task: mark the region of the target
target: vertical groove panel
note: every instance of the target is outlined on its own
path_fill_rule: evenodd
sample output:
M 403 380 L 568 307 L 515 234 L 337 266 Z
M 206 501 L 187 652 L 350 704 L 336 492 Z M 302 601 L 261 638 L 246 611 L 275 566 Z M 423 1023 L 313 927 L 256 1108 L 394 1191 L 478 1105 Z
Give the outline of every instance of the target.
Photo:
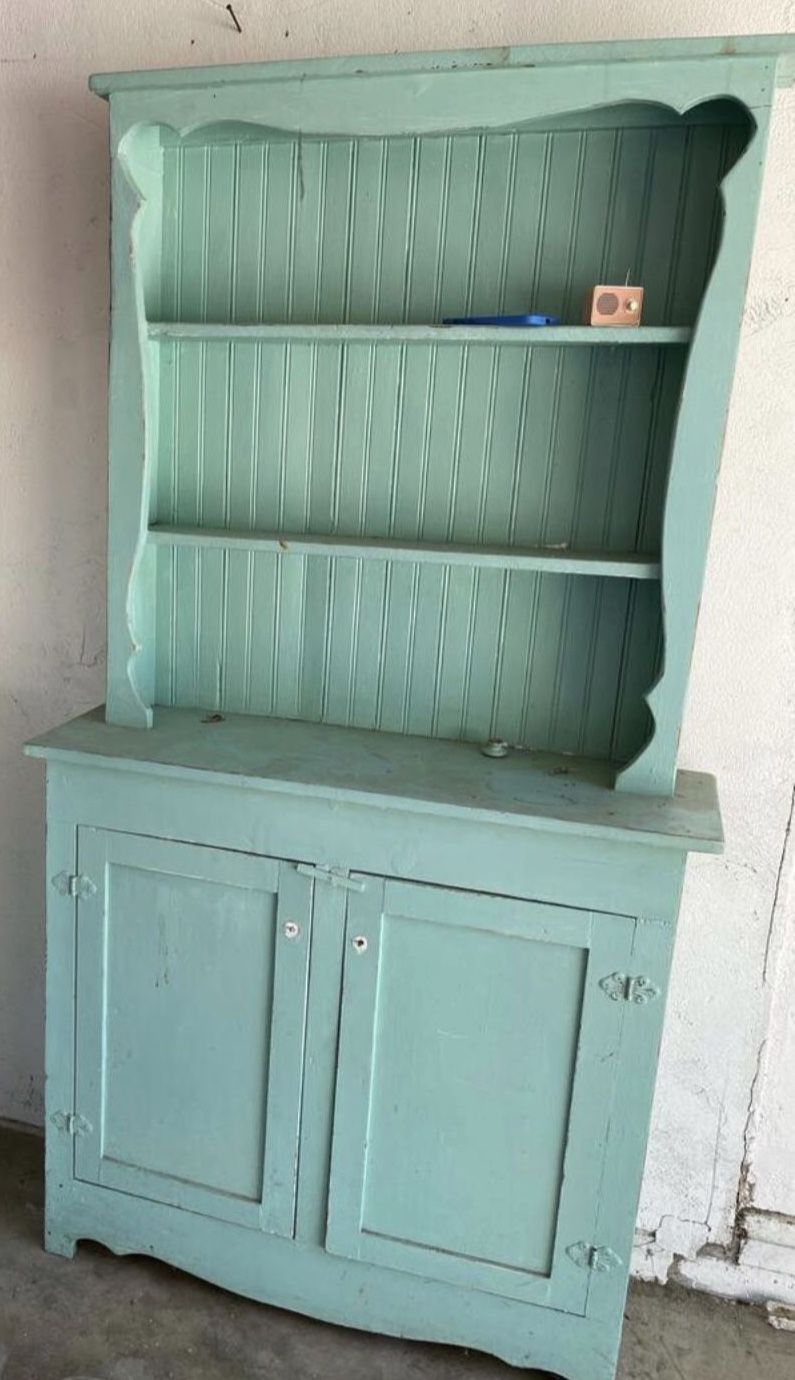
M 684 363 L 683 351 L 543 347 L 535 351 L 482 345 L 398 345 L 226 342 L 167 341 L 158 345 L 164 415 L 155 520 L 254 529 L 516 544 L 569 544 L 572 548 L 653 549 L 658 544 L 664 481 Z
M 655 110 L 616 112 L 616 127 L 583 125 L 488 134 L 364 140 L 303 138 L 241 143 L 166 145 L 164 170 L 163 308 L 182 320 L 425 321 L 467 310 L 524 311 L 532 306 L 577 320 L 583 295 L 595 280 L 623 281 L 627 271 L 646 286 L 646 319 L 672 323 L 692 321 L 715 250 L 717 182 L 738 151 L 745 131 L 713 121 L 677 123 Z M 194 242 L 200 225 L 209 268 L 206 294 L 197 282 Z
M 399 565 L 387 572 L 384 562 L 181 549 L 175 555 L 164 548 L 158 551 L 158 589 L 163 610 L 178 609 L 172 636 L 162 623 L 157 689 L 161 702 L 281 716 L 478 741 L 494 735 L 528 746 L 625 760 L 643 739 L 648 718 L 641 695 L 659 651 L 659 595 L 654 587 L 629 582 L 452 567 Z M 379 675 L 378 645 L 383 648 L 383 676 Z
M 550 311 L 576 322 L 584 293 L 596 280 L 633 278 L 645 284 L 645 320 L 672 325 L 694 321 L 720 232 L 716 184 L 741 148 L 742 128 L 627 109 L 588 128 L 572 119 L 555 128 L 420 138 L 231 140 L 202 146 L 198 136 L 166 145 L 161 289 L 164 314 L 183 321 L 423 322 L 469 311 Z M 451 541 L 648 551 L 659 545 L 667 466 L 685 359 L 683 351 L 349 344 L 186 342 L 159 343 L 161 418 L 153 504 L 156 520 L 194 525 Z M 157 697 L 162 701 L 470 739 L 496 735 L 530 745 L 626 760 L 648 734 L 647 690 L 661 654 L 659 588 L 625 581 L 288 555 L 161 548 L 157 557 Z

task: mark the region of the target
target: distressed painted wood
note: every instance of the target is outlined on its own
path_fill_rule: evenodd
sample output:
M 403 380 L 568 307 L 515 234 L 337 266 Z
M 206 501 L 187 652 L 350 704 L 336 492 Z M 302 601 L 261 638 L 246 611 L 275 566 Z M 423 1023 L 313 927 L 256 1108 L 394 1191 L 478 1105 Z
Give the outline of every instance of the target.
M 371 558 L 384 561 L 559 572 L 563 574 L 592 574 L 606 578 L 659 579 L 660 561 L 645 556 L 618 552 L 611 555 L 586 551 L 571 552 L 564 544 L 533 549 L 455 544 L 440 544 L 330 535 L 250 532 L 159 524 L 149 528 L 149 541 L 166 547 L 217 548 L 226 550 L 263 551 L 278 555 L 318 555 L 339 558 Z
M 233 715 L 220 721 L 194 711 L 158 709 L 152 730 L 145 735 L 106 724 L 101 708 L 72 721 L 28 744 L 27 753 L 55 762 L 78 762 L 160 777 L 242 784 L 246 789 L 323 798 L 336 807 L 358 801 L 374 809 L 393 808 L 493 823 L 496 812 L 502 822 L 604 842 L 630 839 L 654 847 L 721 852 L 723 841 L 714 778 L 700 773 L 679 772 L 674 796 L 636 798 L 613 794 L 606 764 L 558 755 L 511 752 L 503 759 L 488 758 L 471 745 Z
M 497 62 L 451 67 L 437 64 L 433 54 L 419 55 L 403 69 L 380 67 L 364 58 L 358 70 L 340 70 L 331 83 L 319 68 L 306 67 L 302 75 L 274 63 L 270 80 L 229 81 L 224 74 L 231 69 L 217 69 L 209 82 L 130 85 L 110 95 L 129 128 L 137 122 L 164 124 L 179 135 L 190 134 L 203 125 L 255 124 L 282 134 L 372 138 L 506 130 L 539 118 L 569 118 L 573 113 L 617 104 L 631 106 L 650 101 L 682 113 L 715 97 L 744 101 L 749 108 L 768 104 L 775 80 L 776 54 L 725 53 L 710 62 L 681 56 L 676 62 L 665 56 L 656 57 L 651 44 L 647 60 L 623 61 L 617 48 L 612 62 L 572 64 L 566 73 L 553 64 L 532 64 L 532 50 L 518 51 L 513 63 L 509 48 Z
M 341 1032 L 326 1246 L 334 1253 L 569 1312 L 584 1313 L 590 1275 L 574 1258 L 571 1246 L 583 1237 L 592 1241 L 614 1091 L 615 1061 L 622 1029 L 622 1004 L 606 1000 L 598 982 L 607 972 L 630 964 L 634 923 L 629 919 L 396 883 L 369 883 L 349 898 Z
M 532 544 L 532 540 L 634 547 L 638 539 L 657 542 L 667 459 L 684 364 L 683 350 L 615 348 L 514 348 L 504 345 L 339 343 L 332 339 L 279 343 L 212 339 L 202 343 L 192 339 L 160 345 L 163 431 L 155 499 L 158 520 L 272 528 L 289 520 L 292 530 L 397 536 Z M 201 411 L 211 387 L 214 412 Z M 308 395 L 317 413 L 307 413 Z M 622 435 L 616 412 L 627 426 Z
M 79 829 L 78 868 L 96 888 L 80 900 L 77 964 L 77 1107 L 86 1127 L 76 1140 L 75 1173 L 82 1180 L 252 1227 L 293 1235 L 297 1173 L 297 1144 L 311 924 L 311 884 L 290 865 L 92 828 Z M 297 925 L 297 933 L 285 935 L 286 924 Z
M 502 347 L 601 345 L 638 347 L 644 345 L 688 345 L 693 331 L 687 326 L 641 326 L 630 332 L 606 328 L 576 325 L 563 325 L 552 327 L 502 327 L 362 324 L 335 324 L 295 325 L 288 323 L 242 324 L 201 322 L 149 322 L 147 332 L 149 340 L 171 340 L 228 341 L 232 343 L 271 342 L 354 344 L 498 345 Z
M 68 1256 L 81 1236 L 161 1258 L 239 1293 L 350 1325 L 469 1346 L 572 1380 L 613 1380 L 685 855 L 721 850 L 721 827 L 713 778 L 676 769 L 676 753 L 773 90 L 795 72 L 791 40 L 745 38 L 368 58 L 117 75 L 91 81 L 110 100 L 113 213 L 107 705 L 29 744 L 48 766 L 47 1248 Z M 646 288 L 642 327 L 613 333 L 580 324 L 585 290 L 628 274 Z M 561 316 L 561 327 L 512 331 L 443 326 L 445 316 L 534 310 Z M 486 737 L 510 744 L 501 758 L 478 751 Z
M 616 63 L 661 63 L 735 58 L 763 60 L 776 85 L 788 85 L 795 68 L 792 35 L 741 35 L 537 45 L 506 45 L 496 48 L 370 55 L 361 55 L 252 64 L 118 72 L 95 74 L 89 80 L 89 87 L 99 95 L 144 90 L 152 91 L 264 82 L 280 82 L 313 75 L 331 77 L 388 73 L 440 73 L 452 70 L 590 66 L 602 69 Z
M 710 195 L 734 141 L 742 147 L 743 127 L 730 107 L 723 126 L 710 112 L 704 122 L 667 124 L 651 113 L 614 112 L 615 128 L 568 125 L 524 132 L 358 141 L 312 139 L 166 146 L 163 152 L 164 234 L 161 301 L 184 323 L 275 322 L 274 331 L 314 321 L 333 332 L 365 323 L 384 323 L 384 339 L 422 340 L 429 323 L 465 312 L 524 311 L 529 304 L 577 323 L 595 266 L 610 280 L 624 277 L 627 258 L 646 285 L 647 328 L 686 327 L 693 320 L 713 244 L 695 215 L 676 221 L 676 203 L 690 198 L 697 183 Z M 436 327 L 435 338 L 460 338 L 460 328 Z M 584 326 L 568 326 L 575 340 L 587 335 Z M 402 322 L 413 324 L 414 333 L 401 337 Z M 198 222 L 205 232 L 198 243 L 192 227 Z M 230 201 L 238 208 L 231 218 L 223 210 Z
M 383 875 L 499 894 L 523 895 L 555 904 L 577 905 L 587 890 L 590 905 L 610 913 L 643 913 L 651 920 L 662 920 L 671 913 L 681 874 L 681 852 L 673 839 L 663 848 L 642 833 L 595 833 L 546 827 L 547 815 L 537 812 L 533 824 L 518 835 L 511 815 L 498 809 L 489 819 L 489 853 L 480 847 L 485 817 L 478 811 L 433 808 L 419 800 L 416 809 L 395 798 L 376 801 L 369 792 L 338 794 L 276 787 L 266 793 L 271 805 L 264 809 L 262 789 L 216 773 L 206 777 L 154 765 L 146 771 L 109 759 L 72 759 L 71 766 L 82 765 L 78 774 L 57 753 L 47 769 L 52 780 L 69 777 L 74 794 L 73 811 L 93 826 L 164 837 L 179 818 L 182 834 L 211 846 L 272 856 L 288 856 L 300 831 L 305 856 L 336 869 L 342 856 L 356 869 L 371 868 Z M 196 787 L 213 785 L 213 820 L 206 819 L 208 793 Z M 715 841 L 705 851 L 719 851 Z
M 610 558 L 641 553 L 660 563 L 668 469 L 684 376 L 698 396 L 687 351 L 720 239 L 720 185 L 733 164 L 747 165 L 751 121 L 738 93 L 756 110 L 775 64 L 747 52 L 708 64 L 688 59 L 608 64 L 599 74 L 586 62 L 566 75 L 541 63 L 525 81 L 526 54 L 507 55 L 498 72 L 472 57 L 455 72 L 431 60 L 432 82 L 387 63 L 321 81 L 311 67 L 299 83 L 288 67 L 257 83 L 156 84 L 113 92 L 117 162 L 141 193 L 136 260 L 138 357 L 145 397 L 144 476 L 120 578 L 127 581 L 125 657 L 110 655 L 108 700 L 110 721 L 150 724 L 152 701 L 468 739 L 503 736 L 529 747 L 604 757 L 639 790 L 672 789 L 678 720 L 697 600 L 694 577 L 665 591 L 604 586 Z M 439 547 L 551 547 L 596 555 L 582 581 L 564 561 L 549 566 L 555 580 L 483 572 L 479 558 L 426 568 Z M 637 332 L 592 331 L 576 323 L 587 287 L 630 272 L 645 285 L 645 322 Z M 145 530 L 193 527 L 306 538 L 306 559 L 277 563 L 263 547 L 154 551 Z M 561 331 L 466 331 L 437 324 L 447 315 L 531 307 L 561 315 Z M 398 569 L 367 541 L 418 542 L 430 550 Z M 685 507 L 673 527 L 696 573 L 698 544 Z M 322 546 L 328 536 L 365 543 L 355 563 Z M 732 358 L 708 330 L 705 369 Z M 119 522 L 130 529 L 135 502 Z
M 662 1015 L 662 995 L 644 1006 L 615 1002 L 600 985 L 616 971 L 641 974 L 663 995 L 684 856 L 675 846 L 646 847 L 621 830 L 583 852 L 583 838 L 575 829 L 561 837 L 562 854 L 554 857 L 555 837 L 530 824 L 513 857 L 526 863 L 523 877 L 504 872 L 503 896 L 483 896 L 473 886 L 468 893 L 455 886 L 469 877 L 446 858 L 442 820 L 449 813 L 460 843 L 464 821 L 454 810 L 437 812 L 438 828 L 417 812 L 418 838 L 428 840 L 427 856 L 411 867 L 430 887 L 382 878 L 369 869 L 351 877 L 354 889 L 311 881 L 311 960 L 301 1087 L 300 1170 L 293 1218 L 264 1222 L 253 1204 L 146 1169 L 140 1146 L 123 1189 L 73 1169 L 87 1133 L 70 1132 L 69 1115 L 91 1122 L 92 1100 L 83 1101 L 97 1058 L 84 1061 L 86 1032 L 96 1042 L 100 1018 L 90 1012 L 102 985 L 80 982 L 81 965 L 124 959 L 132 981 L 107 1010 L 106 1113 L 113 1124 L 107 1149 L 122 1126 L 130 1137 L 153 1139 L 198 1177 L 229 1173 L 247 1147 L 246 1175 L 252 1176 L 253 1141 L 240 1133 L 263 1102 L 252 1096 L 234 1117 L 219 1113 L 242 1094 L 234 1079 L 213 1113 L 213 1069 L 225 1054 L 251 1069 L 255 1048 L 261 1052 L 267 1146 L 271 1129 L 283 1148 L 273 1166 L 284 1186 L 291 1184 L 295 1101 L 292 1073 L 281 1085 L 292 1089 L 290 1117 L 269 1128 L 274 1102 L 273 1071 L 268 1077 L 261 1022 L 270 1010 L 274 1033 L 281 1021 L 300 1020 L 302 983 L 294 991 L 291 1011 L 265 981 L 260 1015 L 253 1019 L 250 994 L 263 964 L 251 964 L 255 916 L 265 917 L 287 866 L 289 874 L 310 881 L 294 864 L 277 863 L 273 846 L 294 860 L 315 861 L 313 815 L 319 811 L 322 837 L 333 839 L 342 799 L 319 800 L 310 787 L 289 811 L 290 796 L 269 796 L 239 781 L 227 788 L 219 771 L 194 772 L 184 786 L 174 768 L 137 774 L 115 759 L 75 752 L 49 761 L 49 872 L 52 877 L 77 868 L 98 890 L 67 901 L 55 886 L 49 918 L 50 985 L 47 1229 L 50 1248 L 68 1254 L 87 1235 L 118 1250 L 150 1253 L 251 1296 L 369 1328 L 487 1348 L 517 1365 L 546 1367 L 573 1380 L 612 1380 L 626 1279 L 625 1265 L 597 1278 L 578 1262 L 584 1242 L 628 1261 Z M 416 1139 L 426 1130 L 414 1119 L 414 1098 L 439 1094 L 450 1154 L 461 1144 L 459 1191 L 477 1170 L 471 1130 L 488 1110 L 509 1138 L 498 1175 L 484 1165 L 483 1209 L 500 1192 L 526 1203 L 530 1235 L 519 1232 L 501 1200 L 511 1285 L 502 1285 L 502 1262 L 450 1264 L 445 1253 L 422 1247 L 419 1259 L 398 1254 L 387 1266 L 358 1249 L 350 1204 L 355 1201 L 362 1147 L 354 1154 L 360 1117 L 346 1118 L 347 1099 L 365 1094 L 359 1070 L 373 1048 L 357 1038 L 378 941 L 362 953 L 350 947 L 362 932 L 386 931 L 381 1015 L 396 1037 L 382 1045 L 374 1088 L 387 1128 Z M 369 805 L 356 825 L 343 820 L 331 856 L 338 871 L 352 873 L 361 855 L 380 865 L 397 837 L 410 838 L 399 814 Z M 177 1038 L 197 1011 L 189 1004 L 166 1044 L 163 1076 L 148 1071 L 140 1095 L 118 1108 L 122 1089 L 147 1071 L 147 1046 L 160 1028 L 154 1006 L 164 992 L 174 1015 L 190 991 L 208 996 L 197 1040 Z M 494 1213 L 429 1217 L 436 1244 L 494 1252 Z M 474 811 L 476 830 L 465 844 L 474 873 L 493 885 L 493 857 L 499 864 L 502 811 Z M 388 1212 L 388 1140 L 375 1136 L 372 1212 Z M 166 1097 L 192 1088 L 187 1124 L 205 1108 L 206 1130 L 180 1155 L 185 1130 Z M 141 869 L 166 877 L 158 906 L 132 904 Z M 422 1231 L 422 1203 L 435 1201 L 434 1163 L 413 1200 L 407 1226 Z M 528 1098 L 543 1086 L 558 1128 L 537 1121 L 530 1134 Z M 125 1005 L 141 993 L 150 1018 L 124 1041 Z M 543 856 L 554 858 L 551 888 L 566 904 L 539 904 Z M 224 972 L 240 970 L 234 991 L 201 975 L 217 954 Z M 110 941 L 104 959 L 97 953 L 93 929 L 103 908 L 109 919 Z M 222 1172 L 213 1156 L 214 1141 L 238 1132 Z M 446 1066 L 439 1027 L 464 1038 L 464 1058 L 452 1043 Z M 619 890 L 641 858 L 636 901 Z M 505 1067 L 498 1079 L 491 1074 L 497 1043 L 507 1044 Z M 418 1053 L 412 1083 L 401 1093 L 401 1066 Z M 567 1190 L 556 1204 L 555 1177 L 564 1153 Z M 405 1142 L 404 1184 L 419 1150 Z M 539 1159 L 537 1178 L 522 1171 L 522 1154 Z M 658 909 L 652 920 L 639 897 L 652 892 Z M 159 939 L 159 912 L 165 913 L 167 956 Z M 240 901 L 209 902 L 208 887 Z M 393 1102 L 408 1115 L 390 1129 Z M 289 956 L 299 956 L 283 934 L 275 936 Z M 170 982 L 156 989 L 165 956 Z M 129 1057 L 116 1073 L 119 1040 Z M 618 912 L 595 913 L 592 897 Z M 401 975 L 407 961 L 413 973 L 409 989 Z M 255 1219 L 243 1226 L 238 1215 L 247 1207 Z M 460 1001 L 462 984 L 471 988 L 471 1004 Z M 621 1096 L 603 1096 L 605 1079 Z M 102 883 L 102 860 L 115 859 Z
M 112 722 L 147 727 L 151 724 L 155 648 L 151 637 L 154 563 L 145 541 L 158 423 L 157 377 L 146 366 L 144 285 L 159 259 L 156 213 L 162 199 L 162 185 L 157 176 L 156 133 L 150 130 L 139 132 L 138 148 L 140 163 L 133 172 L 122 151 L 113 163 L 111 191 L 113 206 L 111 265 L 113 292 L 113 330 L 111 335 L 109 375 L 109 478 L 108 501 L 109 547 L 107 604 L 108 652 L 108 712 Z M 141 199 L 151 211 L 148 220 L 140 212 Z
M 163 409 L 174 408 L 160 449 L 158 519 L 261 526 L 287 519 L 289 530 L 453 540 L 461 533 L 482 541 L 659 548 L 665 473 L 683 366 L 682 356 L 581 352 L 547 357 L 494 344 L 495 332 L 475 332 L 465 346 L 460 331 L 421 326 L 368 328 L 327 322 L 423 320 L 462 310 L 516 309 L 534 299 L 567 316 L 578 309 L 596 260 L 607 276 L 626 260 L 641 263 L 651 320 L 692 320 L 711 254 L 714 227 L 673 211 L 696 188 L 713 187 L 744 133 L 734 110 L 683 126 L 633 106 L 608 125 L 440 139 L 272 142 L 167 143 L 164 152 L 165 237 L 162 277 L 168 306 L 188 320 L 149 332 L 178 342 L 159 353 Z M 272 563 L 158 560 L 158 700 L 468 738 L 513 736 L 530 745 L 627 760 L 650 733 L 642 695 L 656 674 L 660 650 L 658 597 L 577 584 L 480 581 L 474 571 L 427 574 L 316 561 L 283 569 Z M 392 660 L 436 667 L 434 679 L 409 676 L 392 704 L 378 685 L 359 691 L 360 659 L 376 636 L 389 677 Z M 615 343 L 617 335 L 571 326 L 538 335 L 540 343 Z M 319 327 L 241 325 L 220 345 L 223 316 L 317 320 Z M 681 344 L 689 327 L 648 326 L 620 343 Z M 226 678 L 224 649 L 242 643 L 244 665 Z M 266 684 L 257 673 L 258 643 L 265 640 Z M 583 662 L 578 649 L 591 642 L 597 661 Z M 262 618 L 289 635 L 269 640 Z M 230 199 L 237 209 L 231 229 L 223 208 Z M 190 230 L 198 222 L 205 228 L 201 245 Z M 377 439 L 388 428 L 387 456 Z
M 723 236 L 710 287 L 699 318 L 678 415 L 666 501 L 663 540 L 663 596 L 666 612 L 666 634 L 662 668 L 648 700 L 655 721 L 650 744 L 618 777 L 617 785 L 623 789 L 655 792 L 669 789 L 673 778 L 705 566 L 714 497 L 755 226 L 768 128 L 768 111 L 754 110 L 755 129 L 749 150 L 724 181 L 722 191 L 725 209 Z

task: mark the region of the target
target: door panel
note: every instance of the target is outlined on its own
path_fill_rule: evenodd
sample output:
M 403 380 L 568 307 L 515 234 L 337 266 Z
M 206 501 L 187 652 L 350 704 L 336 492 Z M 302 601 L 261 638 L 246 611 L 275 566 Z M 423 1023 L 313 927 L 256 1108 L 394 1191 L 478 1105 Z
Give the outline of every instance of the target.
M 382 924 L 378 1039 L 374 1057 L 363 1225 L 370 1232 L 526 1270 L 548 1273 L 554 1241 L 557 1192 L 561 1174 L 586 955 L 582 949 L 550 944 L 536 947 L 519 938 L 387 916 Z M 540 1013 L 546 1025 L 543 1050 L 527 1039 L 527 1021 Z M 515 1232 L 517 1214 L 535 1221 L 533 1236 Z M 474 1220 L 470 1205 L 479 1196 L 482 1210 Z M 404 1151 L 395 1163 L 394 1145 Z
M 594 1224 L 613 1087 L 612 1063 L 620 1037 L 623 1004 L 607 1000 L 597 981 L 629 958 L 634 926 L 630 919 L 367 878 L 365 892 L 350 895 L 327 1241 L 332 1252 L 561 1308 L 584 1311 L 589 1275 L 566 1254 L 566 1247 L 589 1238 Z
M 247 855 L 92 829 L 79 830 L 80 867 L 98 889 L 78 903 L 78 1077 L 76 1106 L 91 1128 L 76 1143 L 76 1175 L 85 1180 L 289 1236 L 293 1231 L 312 883 L 289 865 Z M 288 918 L 299 930 L 285 935 Z

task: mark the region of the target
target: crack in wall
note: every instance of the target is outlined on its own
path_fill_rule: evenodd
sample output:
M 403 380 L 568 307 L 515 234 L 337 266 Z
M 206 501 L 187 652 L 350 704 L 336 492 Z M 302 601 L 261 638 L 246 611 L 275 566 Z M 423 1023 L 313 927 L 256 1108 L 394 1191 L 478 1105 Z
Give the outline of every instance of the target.
M 763 985 L 767 985 L 769 978 L 769 968 L 772 939 L 775 929 L 775 922 L 778 910 L 783 873 L 788 854 L 793 821 L 793 816 L 795 812 L 795 786 L 794 784 L 790 800 L 790 807 L 784 834 L 774 890 L 766 939 L 762 977 Z
M 795 785 L 791 792 L 773 891 L 765 939 L 761 987 L 764 1001 L 762 1015 L 766 1031 L 758 1044 L 754 1072 L 749 1089 L 742 1134 L 742 1151 L 729 1241 L 725 1243 L 711 1241 L 713 1209 L 716 1191 L 721 1136 L 725 1120 L 725 1088 L 719 1109 L 706 1217 L 704 1221 L 679 1217 L 674 1214 L 663 1214 L 655 1226 L 636 1232 L 635 1248 L 644 1253 L 657 1278 L 670 1282 L 688 1283 L 682 1276 L 682 1267 L 701 1259 L 711 1259 L 734 1265 L 739 1265 L 743 1246 L 749 1235 L 745 1220 L 747 1213 L 763 1211 L 754 1207 L 756 1185 L 753 1161 L 769 1037 L 770 993 L 774 976 L 775 948 L 774 944 L 795 815 Z M 706 1238 L 700 1245 L 681 1239 L 686 1232 L 703 1231 Z M 786 1214 L 774 1214 L 785 1220 Z
M 745 1212 L 752 1206 L 755 1187 L 752 1165 L 753 1146 L 756 1136 L 757 1092 L 763 1071 L 764 1057 L 768 1042 L 766 1034 L 758 1048 L 755 1072 L 750 1086 L 747 1112 L 743 1130 L 743 1154 L 740 1167 L 735 1207 L 732 1239 L 727 1249 L 730 1258 L 737 1264 L 746 1234 L 743 1220 Z
M 707 1224 L 711 1223 L 717 1184 L 721 1142 L 726 1119 L 726 1084 L 725 1081 L 718 1111 L 714 1151 L 712 1161 L 712 1171 L 709 1196 L 706 1216 Z
M 759 1110 L 759 1091 L 763 1078 L 768 1041 L 767 1026 L 770 1015 L 770 1000 L 768 996 L 763 1014 L 766 1020 L 765 1034 L 758 1047 L 755 1072 L 751 1083 L 743 1132 L 743 1152 L 738 1180 L 732 1239 L 729 1246 L 730 1258 L 737 1264 L 746 1235 L 744 1216 L 754 1205 L 755 1181 L 752 1162 Z M 771 962 L 781 898 L 782 883 L 788 858 L 795 810 L 795 784 L 791 791 L 789 808 L 776 875 L 765 942 L 762 976 L 762 992 L 771 987 Z

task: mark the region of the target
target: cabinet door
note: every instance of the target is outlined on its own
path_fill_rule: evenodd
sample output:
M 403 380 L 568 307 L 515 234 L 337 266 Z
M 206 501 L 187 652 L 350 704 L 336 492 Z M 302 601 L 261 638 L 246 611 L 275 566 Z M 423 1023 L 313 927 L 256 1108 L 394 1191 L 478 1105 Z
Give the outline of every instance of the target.
M 293 1235 L 311 911 L 311 882 L 289 864 L 261 857 L 82 827 L 78 837 L 80 870 L 97 888 L 78 902 L 76 1108 L 83 1122 L 75 1147 L 75 1175 L 82 1180 L 283 1235 Z
M 365 877 L 363 891 L 349 898 L 341 1033 L 326 1247 L 334 1253 L 573 1312 L 584 1312 L 590 1272 L 577 1263 L 577 1243 L 592 1243 L 614 1088 L 614 1067 L 625 1003 L 608 999 L 598 980 L 628 964 L 634 927 L 632 919 Z

